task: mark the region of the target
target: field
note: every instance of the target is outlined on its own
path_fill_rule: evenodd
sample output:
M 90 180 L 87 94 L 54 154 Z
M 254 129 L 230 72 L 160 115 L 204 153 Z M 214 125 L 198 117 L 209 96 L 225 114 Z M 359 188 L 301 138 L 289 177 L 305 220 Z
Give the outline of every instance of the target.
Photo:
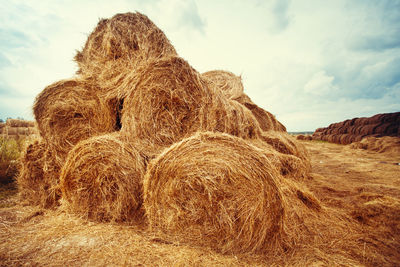
M 0 266 L 26 265 L 51 266 L 101 266 L 105 265 L 148 266 L 250 266 L 270 265 L 285 266 L 330 266 L 335 265 L 350 266 L 395 266 L 400 264 L 400 167 L 400 155 L 380 153 L 319 141 L 298 141 L 305 145 L 311 154 L 312 170 L 310 179 L 306 181 L 310 189 L 321 202 L 328 213 L 336 214 L 350 226 L 342 232 L 335 232 L 335 227 L 327 222 L 324 231 L 330 232 L 329 239 L 320 240 L 317 233 L 313 242 L 297 244 L 295 249 L 283 255 L 271 255 L 267 257 L 257 254 L 223 255 L 206 248 L 195 247 L 166 241 L 160 237 L 146 230 L 130 225 L 90 222 L 63 211 L 63 206 L 57 210 L 45 210 L 30 206 L 20 206 L 14 186 L 2 186 L 0 200 Z M 314 220 L 322 219 L 317 216 Z

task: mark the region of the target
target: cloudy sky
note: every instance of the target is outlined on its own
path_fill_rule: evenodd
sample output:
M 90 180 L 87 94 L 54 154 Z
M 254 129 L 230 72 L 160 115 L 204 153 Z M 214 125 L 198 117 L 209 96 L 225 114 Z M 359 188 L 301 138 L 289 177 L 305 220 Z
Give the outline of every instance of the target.
M 140 11 L 145 14 L 163 30 L 181 56 L 200 72 L 217 69 L 229 70 L 242 77 L 246 93 L 260 106 L 274 114 L 291 131 L 310 131 L 348 118 L 369 116 L 379 113 L 400 111 L 400 1 L 394 0 L 381 1 L 363 0 L 336 1 L 304 0 L 253 0 L 249 1 L 229 0 L 152 0 L 148 1 L 122 0 L 79 1 L 55 0 L 28 1 L 0 0 L 1 9 L 0 14 L 0 118 L 14 117 L 33 118 L 31 109 L 35 96 L 47 85 L 61 79 L 72 77 L 77 68 L 72 59 L 76 50 L 81 48 L 100 18 L 108 18 L 117 13 Z

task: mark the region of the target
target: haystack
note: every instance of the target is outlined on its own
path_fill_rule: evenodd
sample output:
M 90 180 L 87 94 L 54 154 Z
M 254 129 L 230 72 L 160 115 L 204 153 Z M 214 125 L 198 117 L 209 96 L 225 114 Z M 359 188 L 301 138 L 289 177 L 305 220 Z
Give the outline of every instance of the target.
M 281 192 L 278 183 L 282 179 L 275 167 L 261 150 L 251 145 L 243 139 L 224 134 L 204 132 L 195 135 L 171 146 L 150 163 L 144 181 L 144 205 L 151 229 L 167 235 L 169 239 L 210 247 L 223 253 L 240 252 L 274 251 L 279 249 L 285 211 Z
M 98 82 L 101 88 L 100 95 L 107 98 L 117 98 L 121 99 L 126 93 L 125 88 L 118 84 L 124 76 L 130 72 L 134 72 L 138 65 L 148 60 L 177 55 L 176 51 L 162 31 L 146 16 L 138 12 L 134 13 L 117 14 L 110 19 L 101 19 L 94 31 L 90 34 L 82 51 L 78 52 L 75 59 L 80 69 L 77 72 L 86 77 L 90 77 Z
M 286 128 L 276 119 L 274 115 L 257 106 L 244 92 L 242 81 L 240 76 L 237 76 L 230 72 L 226 71 L 218 70 L 203 73 L 202 76 L 211 88 L 218 89 L 222 91 L 223 95 L 229 99 L 234 100 L 238 102 L 243 105 L 250 110 L 258 122 L 262 130 L 267 131 L 267 130 L 286 131 Z
M 34 205 L 40 206 L 44 208 L 51 208 L 57 206 L 61 194 L 58 188 L 59 176 L 59 167 L 54 161 L 54 159 L 43 140 L 37 140 L 28 145 L 23 155 L 20 159 L 21 164 L 17 181 L 20 199 L 24 202 Z
M 18 119 L 7 119 L 5 124 L 10 127 L 34 127 L 35 125 L 33 121 L 22 120 Z
M 36 98 L 33 109 L 40 133 L 44 139 L 52 153 L 56 158 L 56 162 L 62 167 L 66 156 L 69 151 L 75 144 L 92 136 L 99 135 L 115 131 L 116 127 L 116 108 L 110 103 L 106 103 L 99 98 L 96 94 L 97 88 L 91 82 L 76 78 L 75 79 L 63 80 L 55 83 L 45 88 Z
M 235 99 L 242 96 L 244 93 L 244 89 L 242 81 L 240 76 L 236 76 L 236 75 L 230 72 L 221 70 L 214 70 L 210 71 L 200 74 L 204 79 L 211 83 L 216 87 L 220 89 L 227 98 L 231 99 Z
M 146 158 L 140 153 L 140 149 L 133 144 L 129 144 L 120 139 L 118 133 L 114 133 L 101 136 L 93 137 L 78 143 L 68 155 L 66 162 L 61 171 L 60 185 L 66 208 L 71 211 L 86 218 L 98 221 L 139 221 L 143 218 L 142 205 L 142 182 L 146 165 Z
M 198 130 L 203 119 L 201 117 L 211 100 L 211 92 L 202 80 L 197 72 L 184 60 L 178 57 L 172 57 L 170 58 L 153 61 L 137 71 L 132 79 L 134 88 L 125 99 L 122 114 L 122 132 L 132 133 L 136 138 L 151 140 L 154 144 L 161 145 L 169 145 L 185 137 Z
M 184 60 L 178 57 L 170 57 L 170 58 L 153 61 L 141 68 L 131 77 L 127 77 L 134 88 L 126 98 L 122 112 L 122 133 L 131 134 L 133 138 L 146 139 L 157 145 L 168 146 L 200 130 L 205 131 L 223 132 L 245 138 L 257 138 L 261 131 L 256 120 L 250 111 L 235 101 L 226 98 L 220 91 L 209 87 L 202 77 Z
M 287 133 L 283 132 L 273 131 L 267 131 L 262 133 L 261 139 L 263 142 L 257 144 L 263 146 L 265 143 L 272 147 L 277 151 L 283 154 L 289 155 L 293 155 L 301 160 L 301 165 L 303 166 L 308 174 L 311 170 L 311 166 L 310 157 L 308 152 L 304 145 L 299 142 L 293 137 Z

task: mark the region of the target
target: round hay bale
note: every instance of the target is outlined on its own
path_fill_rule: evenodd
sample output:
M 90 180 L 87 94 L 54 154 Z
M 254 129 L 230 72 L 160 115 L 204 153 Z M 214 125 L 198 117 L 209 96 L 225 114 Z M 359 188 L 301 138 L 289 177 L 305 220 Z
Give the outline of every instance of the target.
M 138 69 L 132 80 L 135 90 L 131 90 L 130 94 L 125 98 L 122 114 L 122 132 L 133 134 L 135 138 L 151 140 L 155 145 L 169 145 L 200 129 L 202 118 L 200 116 L 206 112 L 202 111 L 211 103 L 211 92 L 198 73 L 183 59 L 176 57 L 171 58 L 153 61 L 142 68 Z
M 201 75 L 205 80 L 208 83 L 209 87 L 213 88 L 216 90 L 221 90 L 224 96 L 229 99 L 234 100 L 238 102 L 243 105 L 250 110 L 258 122 L 262 130 L 265 131 L 269 130 L 286 131 L 286 128 L 276 119 L 274 115 L 257 106 L 244 92 L 242 81 L 240 76 L 237 76 L 230 72 L 226 71 L 218 70 L 206 72 Z
M 218 91 L 213 91 L 212 98 L 212 106 L 203 110 L 202 119 L 201 131 L 208 131 L 226 133 L 246 139 L 255 139 L 260 137 L 262 132 L 258 123 L 252 112 L 241 104 L 233 100 L 227 99 Z
M 12 127 L 30 127 L 34 126 L 34 122 L 33 121 L 29 121 L 17 119 L 7 119 L 6 124 L 7 126 Z
M 57 206 L 60 196 L 60 192 L 58 187 L 59 177 L 59 166 L 54 161 L 54 159 L 43 141 L 36 140 L 29 144 L 20 159 L 20 167 L 19 174 L 16 179 L 19 191 L 19 196 L 22 202 L 26 202 L 31 205 L 38 205 L 44 208 L 51 208 Z
M 310 156 L 307 150 L 304 145 L 298 142 L 291 136 L 284 132 L 268 131 L 262 133 L 261 140 L 265 143 L 269 145 L 275 150 L 283 154 L 292 155 L 298 157 L 303 163 L 305 167 L 308 171 L 311 170 Z
M 116 127 L 116 111 L 111 109 L 108 103 L 104 103 L 96 94 L 96 87 L 88 81 L 80 79 L 71 79 L 57 82 L 45 88 L 36 98 L 33 109 L 40 133 L 45 140 L 60 166 L 63 165 L 66 156 L 70 149 L 77 143 L 92 136 L 99 135 L 115 131 Z
M 122 221 L 139 222 L 143 219 L 142 202 L 142 186 L 143 178 L 146 166 L 146 159 L 133 144 L 129 144 L 120 139 L 117 133 L 93 137 L 78 143 L 69 153 L 60 175 L 60 185 L 67 210 L 89 219 L 97 221 Z
M 377 127 L 374 129 L 374 134 L 384 134 L 382 135 L 386 134 L 386 133 L 388 129 L 391 125 L 391 123 L 383 123 L 381 124 Z
M 300 134 L 301 135 L 297 135 L 296 138 L 298 140 L 305 140 L 305 136 Z
M 134 13 L 130 13 L 118 14 L 109 19 L 104 19 L 100 20 L 94 31 L 90 34 L 82 51 L 78 52 L 75 59 L 80 69 L 79 71 L 82 75 L 91 77 L 97 81 L 101 88 L 100 95 L 108 99 L 116 97 L 121 99 L 126 93 L 125 88 L 119 85 L 120 80 L 125 76 L 127 72 L 134 72 L 136 67 L 140 64 L 150 59 L 158 59 L 162 57 L 176 56 L 177 54 L 174 48 L 163 32 L 146 16 L 138 12 Z
M 224 253 L 243 252 L 274 251 L 279 245 L 283 232 L 284 206 L 281 192 L 277 183 L 282 178 L 276 169 L 261 150 L 249 144 L 242 139 L 225 134 L 209 133 L 198 133 L 193 136 L 171 146 L 150 163 L 144 181 L 144 205 L 151 229 L 157 231 L 171 239 L 203 246 L 207 246 Z
M 230 99 L 234 99 L 240 97 L 244 94 L 244 88 L 242 82 L 241 77 L 234 74 L 230 72 L 221 70 L 212 70 L 214 71 L 209 71 L 201 74 L 202 77 L 208 82 L 213 85 L 210 85 L 220 89 L 226 97 Z
M 18 135 L 29 135 L 29 132 L 28 127 L 17 127 L 16 126 Z
M 261 131 L 257 122 L 251 112 L 238 102 L 226 98 L 220 91 L 209 88 L 197 72 L 185 61 L 178 56 L 151 62 L 143 68 L 139 68 L 132 79 L 134 88 L 125 99 L 122 114 L 122 133 L 136 139 L 146 139 L 158 146 L 168 146 L 187 137 L 200 130 L 222 132 L 245 138 L 257 138 Z

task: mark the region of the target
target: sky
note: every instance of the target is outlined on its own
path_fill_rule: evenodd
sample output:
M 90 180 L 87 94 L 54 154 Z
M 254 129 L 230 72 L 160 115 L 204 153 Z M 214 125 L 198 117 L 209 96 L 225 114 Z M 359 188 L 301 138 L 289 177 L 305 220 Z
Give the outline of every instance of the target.
M 355 117 L 368 117 L 378 113 L 400 112 L 400 0 L 353 0 L 349 1 L 291 0 L 218 0 L 150 0 L 146 1 L 132 0 L 76 0 L 48 0 L 34 1 L 0 0 L 0 119 L 20 117 L 33 120 L 32 107 L 35 97 L 48 85 L 62 79 L 74 77 L 78 65 L 73 61 L 74 54 L 83 47 L 88 36 L 101 18 L 109 18 L 118 13 L 138 11 L 146 15 L 165 33 L 180 55 L 201 73 L 211 70 L 228 70 L 242 77 L 245 92 L 256 104 L 272 113 L 291 131 L 313 131 L 317 128 Z

